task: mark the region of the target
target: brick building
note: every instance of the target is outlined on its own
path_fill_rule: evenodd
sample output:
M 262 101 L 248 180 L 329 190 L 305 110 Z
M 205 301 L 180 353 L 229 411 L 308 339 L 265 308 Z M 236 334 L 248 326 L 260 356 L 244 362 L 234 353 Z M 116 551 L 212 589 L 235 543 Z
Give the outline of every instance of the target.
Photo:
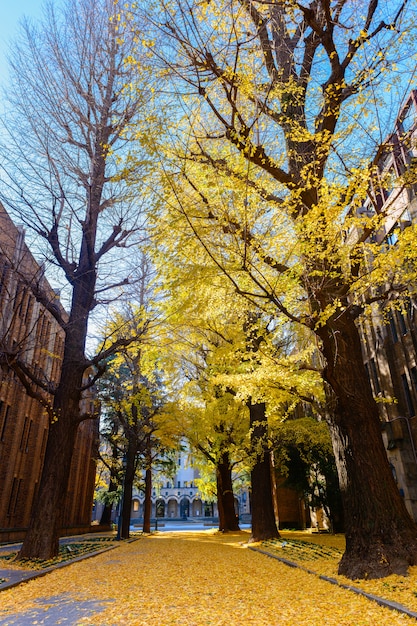
M 4 208 L 0 204 L 0 354 L 14 352 L 23 358 L 26 366 L 45 382 L 55 383 L 59 380 L 64 341 L 63 332 L 55 319 L 36 298 L 34 292 L 39 288 L 65 314 L 58 297 L 46 280 L 42 268 L 35 260 L 25 242 L 23 228 L 14 225 Z M 7 365 L 7 359 L 2 358 L 0 369 L 0 541 L 21 538 L 28 523 L 41 472 L 48 432 L 48 417 L 41 403 L 28 395 L 16 374 Z M 94 484 L 95 464 L 93 459 L 97 438 L 97 422 L 89 419 L 80 426 L 71 472 L 64 516 L 64 526 L 76 533 L 76 527 L 86 530 L 90 524 Z M 47 390 L 43 395 L 47 400 Z

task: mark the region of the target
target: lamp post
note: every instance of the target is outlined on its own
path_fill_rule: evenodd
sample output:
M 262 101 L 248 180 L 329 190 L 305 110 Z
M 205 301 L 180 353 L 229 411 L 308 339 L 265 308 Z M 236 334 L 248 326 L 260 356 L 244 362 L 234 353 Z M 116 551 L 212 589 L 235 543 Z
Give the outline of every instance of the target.
M 155 531 L 159 530 L 158 529 L 158 500 L 160 499 L 161 485 L 159 481 L 157 481 L 155 487 L 156 487 L 155 492 L 156 492 L 155 509 Z

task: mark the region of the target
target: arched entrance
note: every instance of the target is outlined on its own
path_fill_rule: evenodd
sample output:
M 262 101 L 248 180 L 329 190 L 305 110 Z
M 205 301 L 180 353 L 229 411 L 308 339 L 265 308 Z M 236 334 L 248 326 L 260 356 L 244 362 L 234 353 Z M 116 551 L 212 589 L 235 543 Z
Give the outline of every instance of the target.
M 199 499 L 197 499 L 193 501 L 192 506 L 192 516 L 195 517 L 201 517 L 203 509 L 202 508 L 202 501 Z
M 172 498 L 168 501 L 167 510 L 167 516 L 170 518 L 177 518 L 178 516 L 178 504 L 176 500 Z
M 207 517 L 213 517 L 213 503 L 205 502 L 204 505 L 204 516 Z
M 181 501 L 180 504 L 180 514 L 182 518 L 184 518 L 189 517 L 190 513 L 190 503 L 189 499 L 184 497 Z
M 165 503 L 163 499 L 158 499 L 156 502 L 156 517 L 165 517 Z

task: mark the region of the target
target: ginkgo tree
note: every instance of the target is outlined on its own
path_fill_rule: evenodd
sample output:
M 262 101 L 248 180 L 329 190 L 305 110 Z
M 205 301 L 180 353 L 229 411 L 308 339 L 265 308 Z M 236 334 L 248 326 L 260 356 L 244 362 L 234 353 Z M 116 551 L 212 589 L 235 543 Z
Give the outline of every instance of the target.
M 199 466 L 208 464 L 215 477 L 215 492 L 217 500 L 220 531 L 231 531 L 239 529 L 233 492 L 233 471 L 242 455 L 242 450 L 246 442 L 248 427 L 245 405 L 233 393 L 212 381 L 213 370 L 224 361 L 228 352 L 227 346 L 233 343 L 230 321 L 216 319 L 213 309 L 205 310 L 203 292 L 211 286 L 195 276 L 185 280 L 180 277 L 181 272 L 176 265 L 166 264 L 166 256 L 159 278 L 164 277 L 164 297 L 162 305 L 169 323 L 166 327 L 167 338 L 161 350 L 165 364 L 165 375 L 171 390 L 172 403 L 167 408 L 183 437 L 189 444 L 192 456 Z M 168 275 L 173 273 L 176 278 L 169 284 Z M 201 298 L 195 299 L 195 293 L 198 288 Z
M 410 564 L 417 564 L 417 529 L 406 509 L 393 478 L 382 441 L 378 408 L 363 366 L 357 319 L 372 301 L 394 297 L 415 283 L 415 226 L 403 231 L 394 250 L 380 245 L 372 233 L 380 232 L 404 181 L 393 181 L 397 191 L 383 207 L 371 190 L 385 184 L 379 177 L 372 158 L 384 135 L 382 111 L 385 94 L 400 103 L 415 68 L 413 7 L 405 2 L 315 0 L 305 3 L 297 1 L 218 0 L 213 2 L 175 2 L 159 2 L 157 14 L 147 13 L 155 33 L 149 37 L 156 65 L 178 99 L 183 116 L 172 124 L 170 146 L 160 146 L 167 184 L 165 223 L 183 222 L 183 238 L 195 237 L 215 266 L 223 271 L 237 292 L 254 306 L 306 328 L 322 357 L 321 372 L 328 391 L 329 410 L 327 415 L 343 498 L 347 546 L 338 571 L 350 577 L 381 577 L 393 572 L 405 573 Z M 370 213 L 359 210 L 370 198 L 373 209 Z
M 271 445 L 270 432 L 274 425 L 273 414 L 278 422 L 302 397 L 309 400 L 321 394 L 320 376 L 305 366 L 312 350 L 307 346 L 291 356 L 294 340 L 293 335 L 274 320 L 248 312 L 248 302 L 242 297 L 236 297 L 224 277 L 205 252 L 193 239 L 183 240 L 184 230 L 178 222 L 169 221 L 169 238 L 163 222 L 157 220 L 151 241 L 156 242 L 154 257 L 164 289 L 163 305 L 171 330 L 167 360 L 183 398 L 182 418 L 189 417 L 182 429 L 192 445 L 215 466 L 217 479 L 220 529 L 233 530 L 236 526 L 232 489 L 232 471 L 238 460 L 243 461 L 251 475 L 252 513 L 252 540 L 256 541 L 278 537 L 271 479 Z M 178 371 L 182 371 L 187 384 L 178 381 Z
M 111 433 L 112 442 L 118 450 L 122 489 L 121 500 L 119 508 L 119 518 L 120 538 L 125 539 L 129 538 L 130 514 L 134 484 L 144 475 L 145 506 L 144 523 L 144 532 L 150 532 L 150 499 L 152 488 L 152 466 L 156 464 L 156 460 L 166 456 L 166 452 L 157 433 L 161 426 L 158 422 L 158 415 L 162 410 L 164 402 L 163 390 L 154 367 L 149 371 L 150 362 L 146 357 L 146 348 L 132 345 L 111 359 L 106 372 L 100 382 L 100 396 L 107 419 L 115 426 Z

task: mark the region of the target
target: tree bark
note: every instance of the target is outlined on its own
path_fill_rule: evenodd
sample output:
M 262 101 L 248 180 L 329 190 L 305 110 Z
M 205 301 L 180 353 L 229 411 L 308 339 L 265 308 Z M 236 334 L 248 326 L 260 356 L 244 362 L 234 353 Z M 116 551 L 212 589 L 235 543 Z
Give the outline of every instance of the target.
M 223 532 L 234 531 L 240 530 L 239 526 L 238 517 L 235 511 L 235 504 L 233 491 L 232 470 L 230 463 L 229 455 L 225 450 L 222 454 L 216 466 L 217 497 L 219 517 L 219 530 Z
M 279 537 L 279 533 L 276 525 L 272 491 L 270 459 L 270 453 L 267 443 L 267 423 L 265 413 L 265 404 L 261 403 L 253 404 L 249 402 L 252 453 L 254 457 L 254 464 L 251 472 L 252 508 L 252 528 L 251 541 L 255 542 Z
M 117 489 L 117 479 L 115 471 L 113 466 L 116 460 L 117 454 L 117 450 L 115 444 L 112 447 L 112 458 L 113 462 L 111 466 L 110 473 L 109 485 L 108 489 L 108 493 L 114 493 Z M 100 521 L 100 525 L 111 525 L 111 516 L 113 508 L 113 503 L 111 502 L 104 506 Z
M 145 491 L 144 508 L 143 531 L 145 533 L 151 533 L 151 508 L 152 504 L 151 500 L 152 484 L 152 472 L 151 468 L 147 468 L 145 472 Z
M 274 510 L 276 526 L 279 530 L 279 516 L 278 495 L 277 480 L 275 468 L 275 463 L 274 458 L 273 451 L 270 451 L 270 461 L 271 483 L 272 499 Z
M 130 518 L 132 501 L 133 485 L 136 469 L 137 438 L 134 436 L 128 436 L 128 445 L 126 453 L 126 463 L 123 492 L 122 497 L 123 497 L 122 514 L 121 537 L 123 539 L 128 539 L 130 535 Z
M 59 552 L 59 541 L 67 486 L 77 429 L 77 425 L 71 423 L 67 424 L 64 419 L 59 419 L 56 423 L 51 424 L 36 504 L 35 516 L 33 514 L 20 551 L 18 555 L 19 559 L 37 558 L 46 561 Z M 58 457 L 59 463 L 55 462 Z
M 65 342 L 60 381 L 54 396 L 53 411 L 54 419 L 50 422 L 44 462 L 37 499 L 32 509 L 30 522 L 18 558 L 22 560 L 26 558 L 48 560 L 59 553 L 59 540 L 64 506 L 77 431 L 80 421 L 80 404 L 82 393 L 83 378 L 86 368 L 85 350 L 88 316 L 91 309 L 95 290 L 96 274 L 89 266 L 89 256 L 85 248 L 80 264 L 82 270 L 74 284 L 71 312 L 66 329 Z
M 60 383 L 54 398 L 54 421 L 50 424 L 38 494 L 25 537 L 18 555 L 19 559 L 32 558 L 47 560 L 58 554 L 59 550 L 59 540 L 62 523 L 64 507 L 75 441 L 79 424 L 79 408 L 84 367 L 83 350 L 80 354 L 77 336 L 80 329 L 74 324 L 74 334 L 69 333 L 69 338 L 65 347 Z
M 105 504 L 102 513 L 100 520 L 100 526 L 110 526 L 111 522 L 112 513 L 113 507 L 113 503 L 107 503 L 109 504 Z M 111 482 L 110 482 L 109 486 L 108 493 L 112 493 L 116 491 L 116 487 L 115 483 Z
M 405 575 L 409 565 L 417 564 L 417 528 L 408 513 L 394 480 L 383 443 L 378 409 L 363 365 L 359 334 L 353 319 L 346 310 L 316 331 L 322 342 L 322 351 L 327 363 L 323 376 L 335 393 L 334 407 L 328 418 L 338 472 L 345 519 L 346 549 L 339 566 L 339 573 L 351 578 L 380 578 L 392 573 Z

